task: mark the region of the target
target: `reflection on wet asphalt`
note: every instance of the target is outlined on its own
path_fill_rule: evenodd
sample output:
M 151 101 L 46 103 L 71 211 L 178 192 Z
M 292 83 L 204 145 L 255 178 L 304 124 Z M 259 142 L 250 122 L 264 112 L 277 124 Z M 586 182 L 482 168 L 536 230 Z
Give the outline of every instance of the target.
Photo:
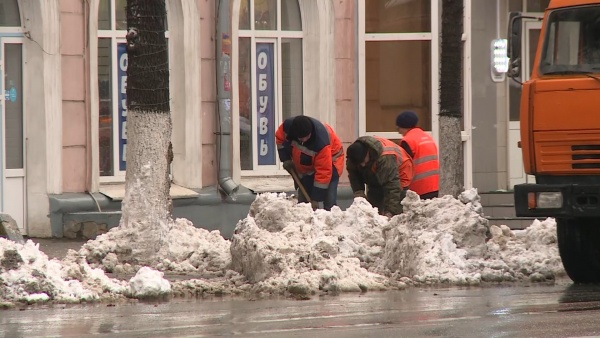
M 600 286 L 571 286 L 568 282 L 550 286 L 503 286 L 468 288 L 415 288 L 402 291 L 376 292 L 335 296 L 316 296 L 309 300 L 265 299 L 251 301 L 242 299 L 222 298 L 202 299 L 174 299 L 168 302 L 109 305 L 105 304 L 38 307 L 0 311 L 0 337 L 39 337 L 58 336 L 85 337 L 101 334 L 108 337 L 191 337 L 218 336 L 269 337 L 487 337 L 537 336 L 552 337 L 599 335 L 600 327 L 595 321 L 600 314 Z

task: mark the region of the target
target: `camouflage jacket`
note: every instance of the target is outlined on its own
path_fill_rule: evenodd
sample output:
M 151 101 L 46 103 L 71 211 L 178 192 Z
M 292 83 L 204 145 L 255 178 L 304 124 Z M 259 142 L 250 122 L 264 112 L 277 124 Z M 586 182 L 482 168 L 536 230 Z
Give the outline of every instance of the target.
M 383 191 L 383 209 L 379 212 L 384 213 L 388 212 L 394 215 L 402 213 L 402 207 L 401 202 L 404 195 L 401 187 L 399 173 L 398 164 L 394 155 L 380 155 L 383 151 L 383 146 L 378 140 L 373 137 L 368 136 L 358 137 L 357 141 L 362 142 L 369 147 L 369 162 L 363 167 L 354 164 L 346 159 L 346 165 L 352 190 L 353 192 L 365 190 L 365 185 L 370 189 L 379 189 Z

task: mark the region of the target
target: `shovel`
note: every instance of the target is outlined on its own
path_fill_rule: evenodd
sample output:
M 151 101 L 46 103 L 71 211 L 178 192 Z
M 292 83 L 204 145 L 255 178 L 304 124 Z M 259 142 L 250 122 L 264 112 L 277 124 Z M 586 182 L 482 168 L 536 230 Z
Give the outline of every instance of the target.
M 308 203 L 311 203 L 311 200 L 308 193 L 307 192 L 296 172 L 295 169 L 293 169 L 289 171 L 289 172 L 292 177 L 294 181 L 298 186 L 301 192 L 304 196 Z

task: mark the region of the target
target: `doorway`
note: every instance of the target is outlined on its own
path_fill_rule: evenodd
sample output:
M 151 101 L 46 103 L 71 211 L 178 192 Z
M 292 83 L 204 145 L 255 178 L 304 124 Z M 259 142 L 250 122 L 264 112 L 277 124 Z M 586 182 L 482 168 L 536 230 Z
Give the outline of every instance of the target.
M 10 215 L 16 222 L 22 233 L 25 233 L 26 225 L 26 200 L 25 153 L 26 149 L 25 136 L 24 100 L 23 67 L 23 40 L 19 37 L 0 37 L 0 91 L 1 95 L 0 102 L 1 125 L 0 132 L 0 152 L 2 165 L 0 167 L 0 210 Z
M 521 85 L 513 80 L 508 80 L 509 92 L 509 128 L 508 139 L 509 143 L 508 147 L 509 157 L 509 185 L 511 189 L 515 184 L 530 183 L 535 183 L 535 176 L 527 175 L 524 171 L 521 148 L 517 147 L 520 140 L 520 124 L 519 120 L 520 116 L 520 107 Z M 538 21 L 527 21 L 523 20 L 523 27 L 522 56 L 521 73 L 518 80 L 522 82 L 529 80 L 533 65 L 541 30 L 542 23 Z

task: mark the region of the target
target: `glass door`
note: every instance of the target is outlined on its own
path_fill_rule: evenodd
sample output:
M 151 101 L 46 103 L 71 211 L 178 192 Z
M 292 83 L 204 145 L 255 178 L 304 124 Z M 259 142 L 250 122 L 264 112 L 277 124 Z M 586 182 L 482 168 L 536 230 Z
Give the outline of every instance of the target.
M 2 172 L 1 201 L 0 206 L 3 212 L 9 214 L 17 223 L 20 229 L 24 232 L 26 221 L 25 212 L 26 208 L 25 179 L 25 122 L 23 104 L 24 100 L 23 93 L 23 42 L 21 38 L 7 37 L 0 37 L 0 74 L 2 78 L 0 85 L 2 96 L 0 103 L 1 122 L 2 164 L 1 168 Z

